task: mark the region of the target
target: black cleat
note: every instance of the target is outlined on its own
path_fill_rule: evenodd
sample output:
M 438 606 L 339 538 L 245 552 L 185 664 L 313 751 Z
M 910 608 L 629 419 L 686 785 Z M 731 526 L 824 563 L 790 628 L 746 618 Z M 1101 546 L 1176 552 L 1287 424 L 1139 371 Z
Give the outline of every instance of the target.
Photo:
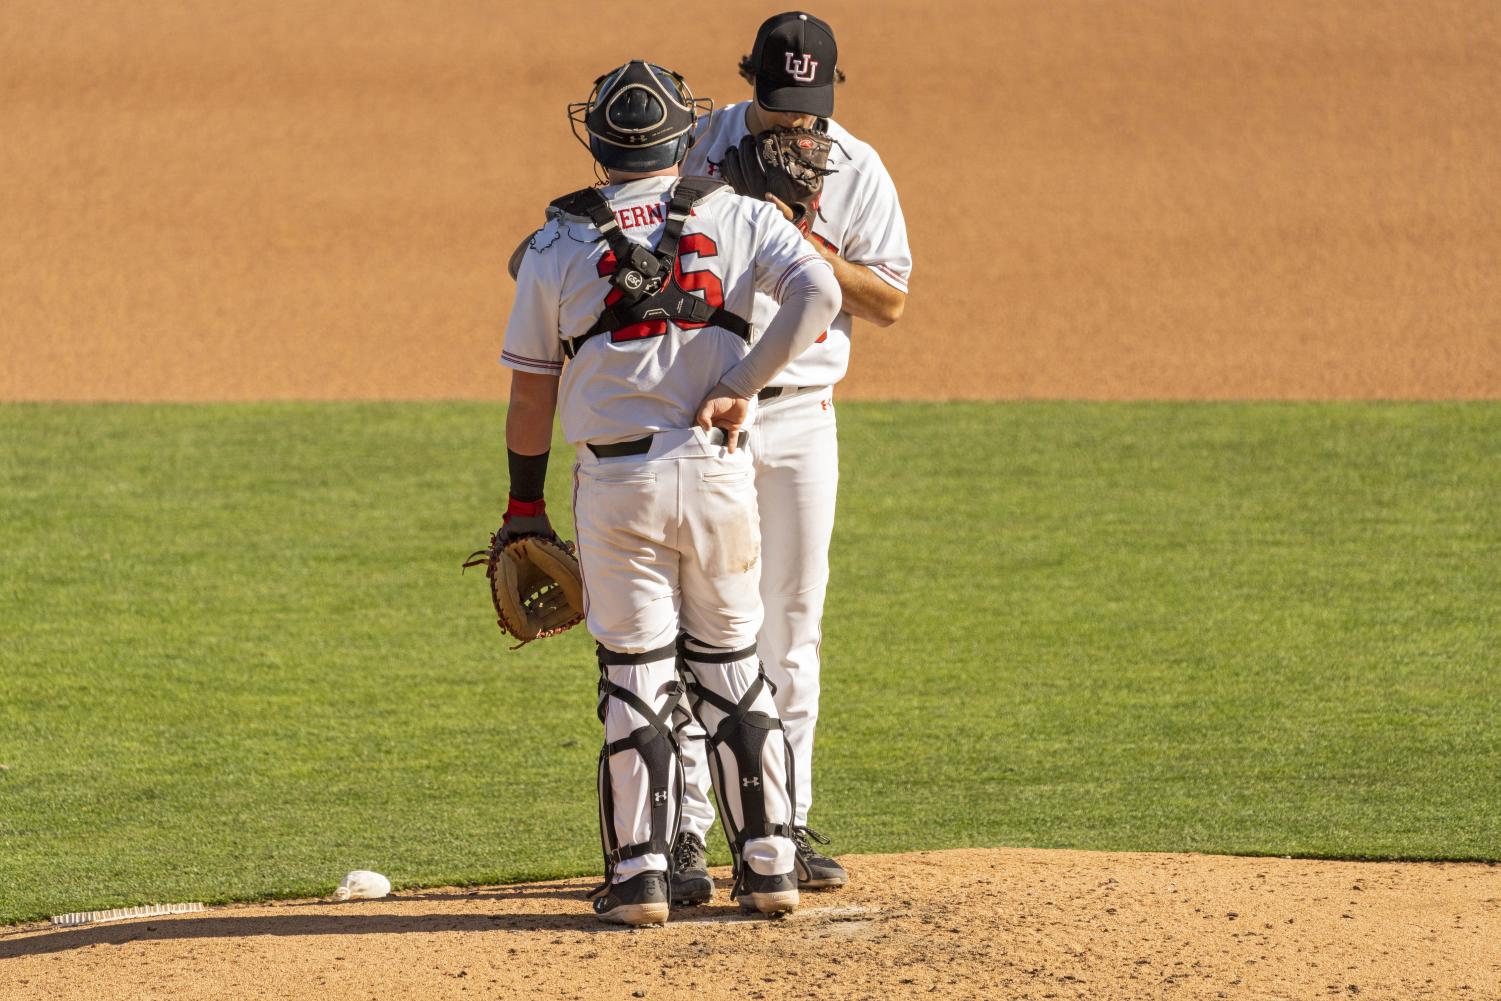
M 800 899 L 796 874 L 791 872 L 768 876 L 760 875 L 744 864 L 743 869 L 736 883 L 735 896 L 737 903 L 744 909 L 771 915 L 791 913 L 798 906 Z
M 824 845 L 829 844 L 829 839 L 807 827 L 800 827 L 795 829 L 794 840 L 796 851 L 796 869 L 799 888 L 804 889 L 829 889 L 841 887 L 848 883 L 848 875 L 845 869 L 833 859 L 814 849 L 812 841 Z
M 663 871 L 646 871 L 620 882 L 600 887 L 593 901 L 594 913 L 603 921 L 634 926 L 665 923 L 669 913 L 667 878 Z
M 671 879 L 671 903 L 675 905 L 694 905 L 708 902 L 713 896 L 714 885 L 707 870 L 704 844 L 698 836 L 690 832 L 680 832 L 672 845 L 672 854 L 674 869 Z

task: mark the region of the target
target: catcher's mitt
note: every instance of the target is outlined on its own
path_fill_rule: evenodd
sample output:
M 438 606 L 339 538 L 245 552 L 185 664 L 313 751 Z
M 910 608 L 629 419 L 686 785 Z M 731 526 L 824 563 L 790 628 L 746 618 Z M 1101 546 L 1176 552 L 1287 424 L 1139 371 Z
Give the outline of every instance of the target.
M 742 138 L 738 145 L 726 150 L 720 168 L 725 181 L 739 194 L 762 200 L 770 193 L 793 210 L 793 222 L 805 237 L 809 233 L 821 199 L 824 177 L 837 171 L 826 167 L 834 142 L 826 133 L 810 129 L 769 130 Z
M 464 567 L 485 565 L 500 629 L 519 640 L 516 649 L 535 639 L 557 635 L 583 620 L 583 589 L 579 563 L 574 553 L 574 543 L 560 541 L 556 536 L 528 535 L 517 538 L 504 538 L 498 533 L 491 536 L 490 547 L 472 553 Z

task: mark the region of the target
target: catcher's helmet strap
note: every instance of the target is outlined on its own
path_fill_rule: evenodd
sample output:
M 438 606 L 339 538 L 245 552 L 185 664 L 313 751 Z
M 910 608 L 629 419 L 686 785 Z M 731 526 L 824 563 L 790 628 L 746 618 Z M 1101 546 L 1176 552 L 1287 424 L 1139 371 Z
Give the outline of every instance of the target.
M 610 280 L 620 295 L 584 334 L 563 341 L 565 355 L 571 360 L 588 339 L 648 320 L 665 320 L 696 325 L 710 324 L 730 331 L 749 343 L 751 335 L 747 320 L 721 307 L 715 307 L 682 287 L 676 279 L 676 258 L 682 231 L 696 204 L 726 185 L 721 181 L 704 177 L 685 177 L 675 182 L 667 209 L 667 220 L 657 247 L 653 252 L 625 237 L 606 198 L 595 188 L 586 188 L 558 198 L 550 204 L 561 213 L 588 218 L 614 253 L 617 267 Z

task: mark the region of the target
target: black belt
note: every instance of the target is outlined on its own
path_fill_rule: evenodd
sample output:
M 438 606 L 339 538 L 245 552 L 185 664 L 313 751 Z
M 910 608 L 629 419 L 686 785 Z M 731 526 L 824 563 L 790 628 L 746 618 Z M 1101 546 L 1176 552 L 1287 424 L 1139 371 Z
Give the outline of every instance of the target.
M 795 393 L 801 392 L 822 387 L 808 386 L 802 387 L 766 387 L 757 394 L 757 399 L 762 402 L 775 399 L 785 394 L 789 395 Z
M 612 458 L 646 454 L 651 450 L 654 434 L 649 434 L 641 438 L 621 442 L 597 445 L 587 442 L 586 447 L 598 458 Z M 726 439 L 725 432 L 719 428 L 714 428 L 709 432 L 708 439 L 711 445 L 724 446 Z M 742 430 L 737 437 L 737 449 L 746 447 L 749 437 L 748 432 Z

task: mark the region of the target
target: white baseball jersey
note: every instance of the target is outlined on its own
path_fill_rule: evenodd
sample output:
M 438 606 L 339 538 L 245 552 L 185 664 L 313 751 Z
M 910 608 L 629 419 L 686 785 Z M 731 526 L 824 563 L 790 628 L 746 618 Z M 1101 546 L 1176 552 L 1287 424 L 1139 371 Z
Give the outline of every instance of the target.
M 875 150 L 829 118 L 828 135 L 836 141 L 827 164 L 837 172 L 826 177 L 819 211 L 811 232 L 846 261 L 868 267 L 877 277 L 906 294 L 912 266 L 905 224 L 895 186 Z M 769 383 L 773 386 L 820 386 L 838 383 L 848 370 L 852 316 L 842 311 L 824 336 Z M 748 133 L 746 114 L 750 101 L 727 106 L 698 121 L 696 142 L 683 163 L 683 173 L 719 177 L 724 152 Z M 769 296 L 757 294 L 752 322 L 755 331 L 763 330 L 777 311 L 777 301 Z
M 593 226 L 580 217 L 556 216 L 533 235 L 517 275 L 516 295 L 504 337 L 502 364 L 520 371 L 562 377 L 558 409 L 565 438 L 576 447 L 635 439 L 646 433 L 690 427 L 707 392 L 749 351 L 740 336 L 713 325 L 690 330 L 659 319 L 591 338 L 566 365 L 562 341 L 582 335 L 595 323 L 616 291 L 607 278 L 615 271 L 615 256 Z M 697 202 L 679 240 L 679 283 L 714 304 L 749 320 L 754 301 L 763 297 L 774 306 L 787 279 L 807 265 L 827 265 L 773 205 L 737 196 L 726 187 Z M 675 177 L 660 175 L 602 188 L 626 237 L 654 248 L 665 225 L 667 204 Z

